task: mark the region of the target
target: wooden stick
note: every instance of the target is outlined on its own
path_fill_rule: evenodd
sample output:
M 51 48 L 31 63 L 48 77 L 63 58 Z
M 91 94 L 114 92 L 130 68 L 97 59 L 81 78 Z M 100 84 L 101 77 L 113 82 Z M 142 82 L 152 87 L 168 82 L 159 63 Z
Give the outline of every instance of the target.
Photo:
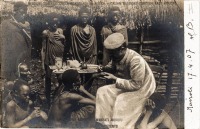
M 22 29 L 22 30 L 29 39 L 31 40 L 31 36 L 25 31 L 27 30 Z M 11 16 L 14 21 L 14 22 L 18 23 L 15 18 L 11 15 Z

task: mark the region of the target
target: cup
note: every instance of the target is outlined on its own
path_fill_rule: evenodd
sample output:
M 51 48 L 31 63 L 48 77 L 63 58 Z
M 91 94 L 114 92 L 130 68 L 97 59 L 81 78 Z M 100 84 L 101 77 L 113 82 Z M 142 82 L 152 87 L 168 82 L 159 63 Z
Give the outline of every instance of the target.
M 62 67 L 63 61 L 62 63 L 62 58 L 58 57 L 56 57 L 55 60 L 55 66 L 59 69 L 63 68 Z

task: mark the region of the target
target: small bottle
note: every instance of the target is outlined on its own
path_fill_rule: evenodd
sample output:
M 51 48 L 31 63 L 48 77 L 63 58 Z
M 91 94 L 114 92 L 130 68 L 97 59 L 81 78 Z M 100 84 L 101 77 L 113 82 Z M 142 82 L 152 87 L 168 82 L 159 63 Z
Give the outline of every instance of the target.
M 82 70 L 83 69 L 87 69 L 87 65 L 84 61 L 81 65 Z
M 83 69 L 87 69 L 87 64 L 85 62 L 85 58 L 84 56 L 84 61 L 82 62 L 81 67 Z

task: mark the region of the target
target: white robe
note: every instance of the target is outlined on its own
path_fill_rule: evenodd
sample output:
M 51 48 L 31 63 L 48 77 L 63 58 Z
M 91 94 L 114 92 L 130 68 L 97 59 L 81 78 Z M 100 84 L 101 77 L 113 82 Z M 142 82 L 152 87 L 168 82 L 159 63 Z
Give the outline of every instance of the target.
M 117 64 L 116 65 L 116 72 L 117 70 L 116 76 L 118 77 L 115 84 L 107 85 L 102 87 L 98 89 L 96 99 L 96 111 L 95 118 L 96 116 L 96 121 L 105 125 L 109 125 L 107 126 L 111 128 L 124 129 L 134 129 L 136 121 L 137 121 L 144 107 L 146 101 L 155 90 L 156 85 L 153 73 L 147 63 L 139 54 L 132 50 L 128 49 L 127 49 L 126 53 L 123 59 Z

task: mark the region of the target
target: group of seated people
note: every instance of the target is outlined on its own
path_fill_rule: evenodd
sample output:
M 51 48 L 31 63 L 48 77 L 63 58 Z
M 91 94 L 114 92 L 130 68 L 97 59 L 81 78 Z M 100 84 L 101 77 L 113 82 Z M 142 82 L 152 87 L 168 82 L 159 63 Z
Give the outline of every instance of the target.
M 30 73 L 27 63 L 18 63 L 18 78 L 13 81 L 6 83 L 4 94 L 4 113 L 3 118 L 5 121 L 4 127 L 13 127 L 17 128 L 24 127 L 55 127 L 94 128 L 105 129 L 109 128 L 128 129 L 140 128 L 141 129 L 152 129 L 157 127 L 162 123 L 166 127 L 172 129 L 176 129 L 176 127 L 170 116 L 163 110 L 166 104 L 164 98 L 155 92 L 156 84 L 152 70 L 142 56 L 133 50 L 127 48 L 128 41 L 126 28 L 118 23 L 119 19 L 119 8 L 115 7 L 110 11 L 109 18 L 110 23 L 102 28 L 103 50 L 103 61 L 101 66 L 98 66 L 99 73 L 93 74 L 83 82 L 77 68 L 71 68 L 67 69 L 58 76 L 59 85 L 52 100 L 51 97 L 51 80 L 52 70 L 50 66 L 55 65 L 57 56 L 62 58 L 66 48 L 64 44 L 65 40 L 62 29 L 57 28 L 57 18 L 53 16 L 51 21 L 47 24 L 51 25 L 48 29 L 43 31 L 43 41 L 41 54 L 42 56 L 42 63 L 45 74 L 45 89 L 47 105 L 47 109 L 36 104 L 32 101 L 30 85 L 32 81 L 29 77 Z M 71 28 L 71 45 L 69 51 L 72 55 L 73 59 L 86 64 L 97 64 L 97 45 L 95 31 L 93 27 L 88 25 L 89 11 L 87 8 L 81 8 L 79 12 L 80 23 Z M 99 87 L 95 96 L 88 92 L 87 87 L 97 78 L 103 78 L 107 80 L 111 80 L 109 84 Z M 8 66 L 4 65 L 4 69 L 8 67 L 7 74 L 7 79 L 15 72 Z M 22 12 L 22 8 L 17 14 L 19 20 Z M 14 62 L 15 58 L 13 58 L 10 63 Z M 19 54 L 21 49 L 15 53 Z M 16 24 L 12 20 L 11 24 Z M 29 52 L 30 46 L 27 51 Z
M 5 127 L 19 128 L 24 127 L 36 127 L 34 128 L 41 127 L 85 127 L 94 126 L 95 97 L 83 88 L 85 87 L 80 84 L 80 76 L 77 70 L 71 69 L 72 70 L 67 70 L 63 73 L 61 78 L 62 84 L 57 91 L 49 110 L 44 109 L 44 107 L 40 107 L 32 100 L 31 93 L 30 84 L 23 78 L 28 75 L 28 73 L 19 72 L 24 77 L 20 77 L 13 82 L 7 82 L 5 87 L 4 94 L 4 117 Z M 28 67 L 24 63 L 22 67 Z M 80 120 L 82 123 L 77 124 Z M 86 124 L 86 122 L 90 122 L 90 123 Z M 82 120 L 87 119 L 86 121 Z M 42 111 L 45 110 L 47 112 Z M 92 119 L 93 123 L 91 123 Z
M 50 105 L 49 110 L 43 111 L 43 107 L 39 107 L 31 101 L 30 92 L 30 87 L 31 79 L 27 79 L 30 73 L 26 64 L 19 64 L 19 78 L 15 80 L 12 84 L 7 83 L 8 92 L 3 92 L 6 94 L 5 101 L 5 120 L 5 127 L 13 127 L 17 128 L 22 127 L 59 127 L 82 128 L 86 128 L 91 127 L 99 129 L 118 128 L 129 128 L 152 129 L 157 127 L 161 124 L 170 129 L 176 129 L 176 126 L 170 117 L 164 110 L 166 103 L 164 97 L 155 92 L 154 91 L 155 81 L 152 73 L 146 62 L 135 51 L 126 48 L 126 43 L 122 34 L 118 33 L 114 33 L 106 38 L 104 44 L 114 64 L 109 64 L 104 67 L 99 67 L 100 73 L 93 74 L 89 81 L 83 84 L 77 69 L 68 69 L 62 73 L 59 77 L 61 84 L 57 90 L 53 100 Z M 106 79 L 113 80 L 112 84 L 100 87 L 97 92 L 96 97 L 89 93 L 85 88 L 89 84 L 96 78 L 103 77 Z M 127 80 L 127 75 L 131 76 L 131 79 Z M 135 80 L 142 78 L 142 82 Z M 125 69 L 122 67 L 128 67 L 131 69 Z M 127 123 L 127 120 L 132 122 Z M 125 60 L 125 66 L 123 63 Z M 118 65 L 117 62 L 121 62 Z M 120 65 L 123 65 L 120 69 Z
M 4 118 L 5 122 L 5 127 L 16 128 L 23 128 L 32 127 L 36 128 L 41 127 L 51 127 L 90 128 L 106 129 L 110 128 L 106 126 L 97 122 L 98 119 L 95 120 L 95 112 L 96 98 L 84 88 L 84 87 L 96 78 L 103 75 L 102 73 L 94 74 L 88 82 L 81 86 L 81 80 L 80 75 L 76 69 L 69 69 L 64 72 L 61 77 L 62 84 L 56 92 L 56 94 L 48 112 L 43 112 L 43 107 L 39 107 L 32 102 L 31 97 L 31 92 L 29 84 L 26 79 L 29 74 L 28 72 L 20 72 L 21 76 L 12 83 L 7 81 L 7 88 L 8 92 L 4 91 L 5 98 L 4 99 L 5 106 L 3 110 L 5 110 Z M 142 129 L 152 129 L 156 128 L 159 124 L 163 124 L 167 127 L 171 129 L 175 129 L 176 127 L 169 115 L 164 111 L 166 101 L 164 97 L 158 93 L 153 93 L 146 102 L 142 113 L 136 123 L 135 128 Z M 22 64 L 21 68 L 22 67 L 28 71 L 26 64 Z

